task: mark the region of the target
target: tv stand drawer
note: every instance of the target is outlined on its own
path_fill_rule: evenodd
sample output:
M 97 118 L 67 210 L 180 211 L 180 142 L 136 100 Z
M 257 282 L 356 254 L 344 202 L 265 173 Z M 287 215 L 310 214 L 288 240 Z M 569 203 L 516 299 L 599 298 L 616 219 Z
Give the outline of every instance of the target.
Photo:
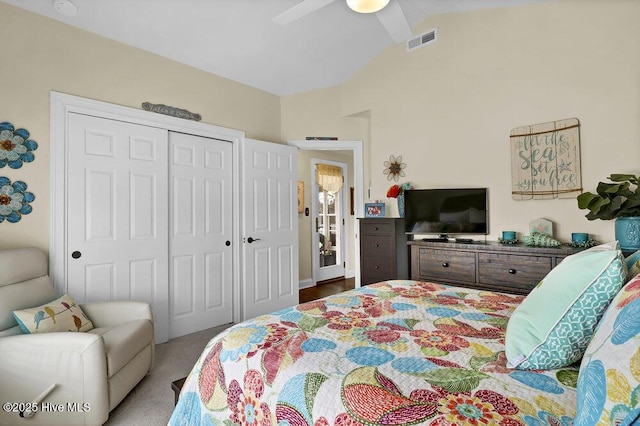
M 510 245 L 503 245 L 496 242 L 479 242 L 472 244 L 447 243 L 423 241 L 410 241 L 411 253 L 411 276 L 413 280 L 431 281 L 491 291 L 521 294 L 528 294 L 546 275 L 555 266 L 565 257 L 578 252 L 583 249 L 566 247 L 547 248 L 543 247 L 531 247 L 520 244 Z
M 549 256 L 542 257 L 492 253 L 478 253 L 478 279 L 480 283 L 487 284 L 503 285 L 528 291 L 532 290 L 546 275 L 552 268 L 552 260 Z
M 475 273 L 476 267 L 475 254 L 470 252 L 451 250 L 443 250 L 420 248 L 419 259 L 420 265 L 419 270 L 420 278 L 456 282 L 475 282 Z

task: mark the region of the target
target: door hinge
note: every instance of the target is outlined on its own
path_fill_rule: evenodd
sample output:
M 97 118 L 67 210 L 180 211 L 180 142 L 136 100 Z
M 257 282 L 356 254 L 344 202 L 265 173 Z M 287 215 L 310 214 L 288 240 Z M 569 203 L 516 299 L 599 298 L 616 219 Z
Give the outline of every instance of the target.
M 346 268 L 346 262 L 343 262 L 343 268 Z

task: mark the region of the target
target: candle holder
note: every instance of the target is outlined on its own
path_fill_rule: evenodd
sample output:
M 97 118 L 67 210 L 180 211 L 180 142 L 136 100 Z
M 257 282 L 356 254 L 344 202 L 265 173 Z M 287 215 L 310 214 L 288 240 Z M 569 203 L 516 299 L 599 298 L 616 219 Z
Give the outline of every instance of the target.
M 502 231 L 502 237 L 498 238 L 498 242 L 502 244 L 514 244 L 518 243 L 518 241 L 516 237 L 516 232 L 514 231 Z

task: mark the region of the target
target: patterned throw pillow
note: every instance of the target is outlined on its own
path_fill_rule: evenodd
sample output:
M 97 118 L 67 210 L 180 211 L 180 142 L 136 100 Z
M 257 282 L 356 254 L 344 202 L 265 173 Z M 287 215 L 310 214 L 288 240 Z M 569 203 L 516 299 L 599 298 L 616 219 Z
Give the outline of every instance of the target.
M 640 273 L 640 249 L 629 256 L 625 258 L 625 261 L 629 270 L 630 276 L 633 277 L 639 273 Z
M 510 367 L 524 370 L 535 369 L 555 369 L 570 365 L 581 358 L 593 334 L 599 320 L 612 299 L 626 281 L 628 274 L 625 262 L 617 242 L 597 246 L 565 258 L 557 267 L 550 271 L 541 282 L 514 311 L 508 323 L 505 340 L 506 354 Z
M 14 311 L 13 315 L 22 331 L 26 334 L 69 331 L 88 331 L 94 328 L 92 323 L 69 294 L 65 294 L 53 301 L 38 307 L 27 309 Z
M 574 426 L 599 425 L 630 425 L 640 423 L 640 276 L 635 276 L 614 299 L 602 318 L 592 340 L 588 346 L 580 367 L 577 389 L 577 414 L 574 420 Z

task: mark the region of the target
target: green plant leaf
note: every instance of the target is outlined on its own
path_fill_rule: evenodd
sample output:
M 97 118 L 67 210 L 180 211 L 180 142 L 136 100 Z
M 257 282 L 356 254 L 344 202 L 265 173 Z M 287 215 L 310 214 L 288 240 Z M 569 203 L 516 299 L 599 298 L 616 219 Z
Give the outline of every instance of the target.
M 612 184 L 600 182 L 597 187 L 597 193 L 603 195 L 614 194 L 620 191 L 621 187 L 621 184 Z
M 589 210 L 586 218 L 590 220 L 600 219 L 603 220 L 609 220 L 621 217 L 635 216 L 640 215 L 640 189 L 638 185 L 640 177 L 630 174 L 612 174 L 607 178 L 615 183 L 603 182 L 599 183 L 596 190 L 597 194 L 587 192 L 580 194 L 577 198 L 579 208 Z
M 599 196 L 590 192 L 586 192 L 581 194 L 577 197 L 578 205 L 579 209 L 587 209 L 592 201 L 599 198 Z
M 451 392 L 468 392 L 478 387 L 481 380 L 490 377 L 486 374 L 478 371 L 458 368 L 441 368 L 436 370 L 432 370 L 425 372 L 421 375 L 426 381 L 433 385 L 441 387 Z
M 616 182 L 631 181 L 635 179 L 637 182 L 637 178 L 635 175 L 631 174 L 612 174 L 607 178 L 610 180 L 614 182 Z

